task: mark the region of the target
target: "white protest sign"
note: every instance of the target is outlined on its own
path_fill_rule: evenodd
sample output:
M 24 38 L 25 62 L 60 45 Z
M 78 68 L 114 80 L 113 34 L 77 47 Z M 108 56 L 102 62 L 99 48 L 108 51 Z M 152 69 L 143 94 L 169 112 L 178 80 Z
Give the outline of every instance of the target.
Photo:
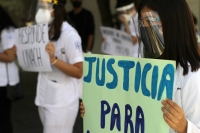
M 132 56 L 132 50 L 133 48 L 132 39 L 130 35 L 122 31 L 111 28 L 105 27 L 100 27 L 102 35 L 104 39 L 104 42 L 102 44 L 101 51 L 104 53 L 112 55 L 127 56 Z
M 40 72 L 44 71 L 44 72 L 48 71 L 52 71 L 49 55 L 46 51 L 45 48 L 48 42 L 49 42 L 48 33 L 48 25 L 46 24 L 40 24 L 36 25 L 27 27 L 19 28 L 15 30 L 16 40 L 17 51 L 17 55 L 19 63 L 23 70 L 28 71 L 36 72 Z

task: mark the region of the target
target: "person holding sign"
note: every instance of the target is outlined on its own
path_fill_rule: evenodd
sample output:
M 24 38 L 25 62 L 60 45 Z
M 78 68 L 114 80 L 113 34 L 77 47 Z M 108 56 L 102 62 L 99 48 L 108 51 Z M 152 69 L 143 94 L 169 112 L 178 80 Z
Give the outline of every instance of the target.
M 75 121 L 78 109 L 79 99 L 78 90 L 76 90 L 76 85 L 75 79 L 80 79 L 82 76 L 82 69 L 83 55 L 81 45 L 81 40 L 78 34 L 74 28 L 68 23 L 65 17 L 66 13 L 65 8 L 66 0 L 38 0 L 38 9 L 36 14 L 35 19 L 37 23 L 48 23 L 49 27 L 49 34 L 50 42 L 46 46 L 46 51 L 48 52 L 52 66 L 52 72 L 40 72 L 38 77 L 37 92 L 35 102 L 38 107 L 40 118 L 44 127 L 43 132 L 46 133 L 72 133 L 73 126 Z
M 19 77 L 18 68 L 15 62 L 14 61 L 16 58 L 16 47 L 14 46 L 15 42 L 15 30 L 14 30 L 16 26 L 15 25 L 8 14 L 4 11 L 4 10 L 0 5 L 0 132 L 3 133 L 13 133 L 13 131 L 10 114 L 11 112 L 11 102 L 7 97 L 7 85 L 13 86 L 19 83 Z
M 163 106 L 162 109 L 163 113 L 163 117 L 166 122 L 170 127 L 170 133 L 176 132 L 181 133 L 200 133 L 200 106 L 199 102 L 200 94 L 200 86 L 199 82 L 200 74 L 200 50 L 198 46 L 195 34 L 195 29 L 192 18 L 192 14 L 186 1 L 182 0 L 144 0 L 140 3 L 139 12 L 139 24 L 140 28 L 141 38 L 145 47 L 146 54 L 151 53 L 155 54 L 159 59 L 175 60 L 177 64 L 176 76 L 174 88 L 174 95 L 172 100 L 169 99 L 162 101 Z
M 138 28 L 135 28 L 132 21 L 137 20 L 138 16 L 138 14 L 136 10 L 135 4 L 134 4 L 133 0 L 117 0 L 116 9 L 117 14 L 118 18 L 121 23 L 121 27 L 120 28 L 121 30 L 126 32 L 127 34 L 131 35 L 132 39 L 132 45 L 133 43 L 132 50 L 132 56 L 135 57 L 141 57 L 143 56 L 141 52 L 139 54 L 139 47 L 137 37 L 138 32 Z
M 163 106 L 161 109 L 163 113 L 163 118 L 170 128 L 168 133 L 200 133 L 200 103 L 199 105 L 200 97 L 200 81 L 199 83 L 200 75 L 200 50 L 198 46 L 195 33 L 195 29 L 192 18 L 192 14 L 190 10 L 188 5 L 185 0 L 143 0 L 140 4 L 138 12 L 139 13 L 138 22 L 134 22 L 135 26 L 139 26 L 140 34 L 140 40 L 144 43 L 145 52 L 144 54 L 147 59 L 152 55 L 158 59 L 167 60 L 175 60 L 177 68 L 176 69 L 174 87 L 173 95 L 172 99 L 167 99 L 162 101 Z M 85 110 L 82 102 L 80 106 L 81 110 L 81 116 L 84 117 Z

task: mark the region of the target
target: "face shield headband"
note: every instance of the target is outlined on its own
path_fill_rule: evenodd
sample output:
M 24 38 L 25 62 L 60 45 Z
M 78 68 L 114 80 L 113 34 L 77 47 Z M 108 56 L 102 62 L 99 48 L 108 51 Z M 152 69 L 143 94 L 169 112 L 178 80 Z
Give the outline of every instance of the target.
M 145 52 L 147 52 L 155 54 L 158 56 L 162 55 L 164 51 L 165 47 L 163 33 L 162 24 L 159 16 L 157 12 L 146 12 L 140 15 L 138 23 L 139 23 L 139 28 L 141 41 L 143 42 L 145 50 Z
M 35 17 L 35 21 L 37 24 L 42 23 L 46 23 L 50 24 L 52 23 L 54 19 L 51 15 L 51 14 L 54 10 L 53 7 L 54 3 L 51 3 L 54 1 L 50 0 L 38 0 L 37 12 L 36 13 Z
M 29 14 L 27 20 L 27 25 L 30 26 L 34 24 L 42 23 L 46 23 L 51 24 L 53 22 L 54 18 L 55 17 L 51 17 L 53 16 L 51 15 L 54 10 L 55 5 L 56 6 L 65 7 L 66 1 L 64 0 L 34 0 L 31 5 L 29 12 Z
M 58 1 L 60 0 L 38 0 L 41 1 L 51 3 L 52 7 L 56 5 L 58 5 L 64 7 L 66 5 L 64 3 L 60 2 Z

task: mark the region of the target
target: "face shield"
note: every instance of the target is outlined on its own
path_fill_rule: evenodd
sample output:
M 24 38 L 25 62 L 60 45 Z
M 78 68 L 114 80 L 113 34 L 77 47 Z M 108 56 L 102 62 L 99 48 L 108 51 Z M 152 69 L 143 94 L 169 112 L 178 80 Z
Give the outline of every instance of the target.
M 31 11 L 30 9 L 28 20 L 26 21 L 33 23 L 39 24 L 40 23 L 46 23 L 51 24 L 53 22 L 54 18 L 52 15 L 53 10 L 54 11 L 53 7 L 55 3 L 55 6 L 58 2 L 58 0 L 36 0 L 36 1 L 34 0 L 31 6 Z
M 141 42 L 139 43 L 143 43 L 144 47 L 144 52 L 148 58 L 148 56 L 151 57 L 156 58 L 163 54 L 165 47 L 163 34 L 162 25 L 160 18 L 157 12 L 146 12 L 142 14 L 141 14 L 138 19 L 138 22 L 134 22 L 135 26 L 139 27 L 139 33 L 140 33 L 139 37 Z M 149 56 L 150 55 L 152 56 Z

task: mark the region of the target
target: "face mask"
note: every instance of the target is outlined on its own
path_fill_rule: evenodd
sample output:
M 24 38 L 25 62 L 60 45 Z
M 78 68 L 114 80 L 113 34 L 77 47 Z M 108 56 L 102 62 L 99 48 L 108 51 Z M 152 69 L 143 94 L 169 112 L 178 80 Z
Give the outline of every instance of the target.
M 40 8 L 37 13 L 35 17 L 36 22 L 37 24 L 40 23 L 46 23 L 51 24 L 53 22 L 54 18 L 50 16 L 52 15 L 51 14 L 52 10 L 42 9 Z
M 72 1 L 73 7 L 77 8 L 81 7 L 82 3 L 83 2 L 77 1 L 73 2 Z
M 159 56 L 163 54 L 165 48 L 163 35 L 161 34 L 160 33 L 158 26 L 153 26 L 149 27 L 140 27 L 141 37 L 143 43 L 145 47 L 145 51 L 149 52 L 153 54 L 155 54 Z

